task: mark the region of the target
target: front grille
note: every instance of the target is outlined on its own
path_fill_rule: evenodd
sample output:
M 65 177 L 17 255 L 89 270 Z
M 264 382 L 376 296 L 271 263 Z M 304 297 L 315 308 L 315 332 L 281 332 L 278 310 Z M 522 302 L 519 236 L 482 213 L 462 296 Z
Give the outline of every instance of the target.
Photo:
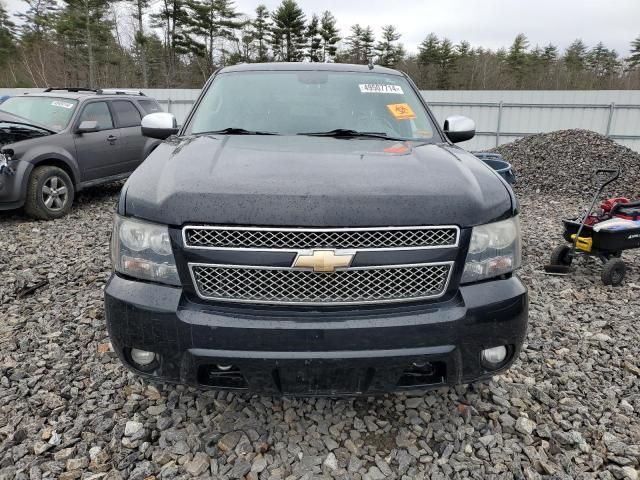
M 246 227 L 222 227 L 188 226 L 183 229 L 185 246 L 199 248 L 233 248 L 298 249 L 326 248 L 339 249 L 368 249 L 450 247 L 457 246 L 458 238 L 458 228 L 454 226 L 438 227 L 400 227 L 378 228 L 312 229 L 281 229 Z
M 333 273 L 316 273 L 309 271 L 269 268 L 252 268 L 194 264 L 190 265 L 194 283 L 199 294 L 203 299 L 277 304 L 281 303 L 304 304 L 355 304 L 405 301 L 432 298 L 440 296 L 445 292 L 451 271 L 451 262 L 434 264 L 372 268 L 368 267 L 337 271 Z

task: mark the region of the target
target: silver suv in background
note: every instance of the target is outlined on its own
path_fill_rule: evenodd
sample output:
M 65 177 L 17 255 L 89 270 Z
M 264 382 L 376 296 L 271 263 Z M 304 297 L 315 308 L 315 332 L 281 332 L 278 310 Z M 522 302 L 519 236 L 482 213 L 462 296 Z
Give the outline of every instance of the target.
M 157 101 L 139 92 L 116 90 L 93 90 L 78 88 L 48 88 L 42 92 L 11 97 L 0 105 L 0 211 L 24 207 L 27 214 L 35 218 L 48 220 L 62 217 L 70 210 L 75 194 L 83 188 L 127 178 L 157 145 L 159 141 L 142 136 L 140 124 L 143 116 L 161 111 Z

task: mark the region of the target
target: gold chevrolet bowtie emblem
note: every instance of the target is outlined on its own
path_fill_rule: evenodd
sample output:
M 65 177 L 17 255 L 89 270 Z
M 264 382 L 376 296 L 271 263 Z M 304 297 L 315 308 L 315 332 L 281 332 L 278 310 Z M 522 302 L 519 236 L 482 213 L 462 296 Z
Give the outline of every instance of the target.
M 314 272 L 323 272 L 327 273 L 334 272 L 338 268 L 345 268 L 350 266 L 355 254 L 355 253 L 347 251 L 325 250 L 314 250 L 312 251 L 299 253 L 294 262 L 292 267 L 301 268 L 313 269 Z

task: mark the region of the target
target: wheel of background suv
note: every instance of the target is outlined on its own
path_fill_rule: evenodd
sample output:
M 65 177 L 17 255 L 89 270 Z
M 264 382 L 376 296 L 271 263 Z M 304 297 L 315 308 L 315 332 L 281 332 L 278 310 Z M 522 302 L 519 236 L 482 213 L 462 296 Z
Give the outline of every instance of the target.
M 601 275 L 602 280 L 605 285 L 618 286 L 623 282 L 625 276 L 626 270 L 626 266 L 623 260 L 619 258 L 610 258 L 605 265 Z
M 560 245 L 555 248 L 552 253 L 550 259 L 550 265 L 561 265 L 568 266 L 572 264 L 572 257 L 568 255 L 571 250 L 571 247 L 567 245 Z
M 28 215 L 34 218 L 48 220 L 60 218 L 67 214 L 71 207 L 74 197 L 74 186 L 68 174 L 63 170 L 58 167 L 52 166 L 41 166 L 34 169 L 29 179 L 27 189 L 27 196 L 25 204 L 25 210 Z

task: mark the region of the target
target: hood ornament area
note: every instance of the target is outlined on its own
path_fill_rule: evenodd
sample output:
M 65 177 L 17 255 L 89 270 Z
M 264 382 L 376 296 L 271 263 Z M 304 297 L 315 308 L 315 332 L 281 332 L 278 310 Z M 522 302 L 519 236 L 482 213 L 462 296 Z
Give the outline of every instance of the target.
M 345 250 L 321 249 L 316 250 L 309 250 L 301 251 L 296 257 L 293 263 L 292 267 L 302 269 L 309 270 L 320 273 L 332 273 L 339 269 L 349 268 L 355 255 L 355 251 Z

